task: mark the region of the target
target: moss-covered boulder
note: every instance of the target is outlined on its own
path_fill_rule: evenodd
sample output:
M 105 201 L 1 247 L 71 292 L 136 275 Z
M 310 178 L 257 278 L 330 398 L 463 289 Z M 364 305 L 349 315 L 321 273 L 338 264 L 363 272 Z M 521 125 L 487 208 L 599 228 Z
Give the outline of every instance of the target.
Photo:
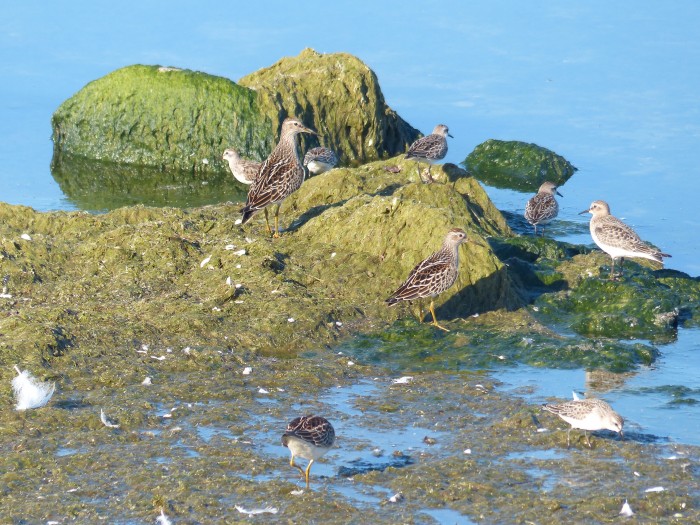
M 420 134 L 387 106 L 375 74 L 357 58 L 344 53 L 324 55 L 308 49 L 296 57 L 283 59 L 274 65 L 244 77 L 239 85 L 227 79 L 199 72 L 168 67 L 137 65 L 122 68 L 88 84 L 58 108 L 52 118 L 54 149 L 54 173 L 69 174 L 75 165 L 68 156 L 157 168 L 161 170 L 182 170 L 209 179 L 216 173 L 228 175 L 228 167 L 221 158 L 223 150 L 232 146 L 244 157 L 259 160 L 266 158 L 276 142 L 282 121 L 288 116 L 296 116 L 317 129 L 319 136 L 305 145 L 321 143 L 334 149 L 346 165 L 388 157 L 403 151 Z M 96 170 L 96 177 L 104 172 Z
M 341 164 L 357 165 L 364 162 L 391 157 L 405 151 L 409 144 L 419 137 L 419 132 L 407 123 L 387 105 L 374 72 L 358 58 L 346 53 L 321 54 L 311 49 L 306 49 L 297 56 L 284 58 L 272 66 L 258 71 L 240 79 L 240 85 L 253 89 L 259 94 L 259 106 L 273 122 L 280 122 L 287 116 L 295 115 L 315 128 L 323 145 L 331 148 L 339 154 Z
M 241 215 L 237 205 L 229 204 L 190 209 L 127 207 L 99 216 L 78 212 L 37 213 L 27 208 L 0 204 L 0 275 L 7 276 L 6 297 L 0 301 L 0 365 L 36 361 L 64 352 L 80 362 L 108 346 L 118 355 L 155 342 L 173 348 L 230 348 L 239 353 L 254 350 L 284 352 L 334 340 L 343 328 L 363 319 L 392 321 L 408 314 L 404 307 L 387 309 L 383 301 L 400 283 L 415 264 L 438 248 L 448 228 L 464 226 L 474 241 L 463 248 L 459 283 L 439 298 L 438 314 L 442 319 L 520 305 L 504 267 L 480 236 L 488 234 L 509 234 L 505 222 L 476 181 L 457 168 L 450 171 L 453 182 L 428 185 L 384 169 L 391 162 L 379 162 L 356 169 L 336 169 L 308 181 L 282 206 L 282 224 L 293 222 L 280 239 L 272 240 L 264 233 L 263 220 L 257 217 L 242 229 L 234 223 Z
M 55 164 L 64 153 L 87 158 L 168 169 L 203 172 L 223 170 L 222 151 L 228 147 L 234 147 L 247 157 L 265 159 L 274 143 L 275 128 L 258 106 L 258 98 L 255 93 L 227 79 L 199 72 L 156 66 L 135 65 L 122 68 L 88 84 L 58 108 L 52 118 Z
M 489 185 L 500 188 L 506 188 L 526 192 L 535 192 L 544 181 L 550 181 L 560 185 L 564 184 L 574 173 L 577 169 L 563 157 L 543 147 L 533 144 L 516 141 L 505 141 L 490 139 L 476 147 L 466 158 L 462 164 L 477 179 Z

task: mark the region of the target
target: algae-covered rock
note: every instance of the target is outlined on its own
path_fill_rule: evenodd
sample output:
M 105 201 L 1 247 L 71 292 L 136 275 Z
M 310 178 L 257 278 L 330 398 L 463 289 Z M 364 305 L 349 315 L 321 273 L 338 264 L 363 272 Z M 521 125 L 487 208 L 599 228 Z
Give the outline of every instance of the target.
M 550 181 L 560 185 L 564 184 L 574 173 L 577 169 L 563 157 L 541 146 L 517 141 L 505 141 L 490 139 L 476 147 L 466 158 L 462 163 L 469 172 L 479 180 L 495 187 L 513 189 L 525 192 L 535 192 L 544 181 Z
M 306 49 L 297 56 L 284 58 L 272 66 L 258 71 L 240 79 L 239 84 L 254 90 L 259 94 L 259 105 L 273 123 L 280 123 L 287 116 L 296 116 L 318 131 L 321 144 L 332 149 L 339 155 L 341 164 L 357 165 L 361 163 L 390 157 L 402 152 L 419 136 L 419 132 L 408 124 L 386 104 L 375 73 L 359 59 L 346 53 L 321 54 L 311 49 Z
M 54 149 L 54 166 L 59 170 L 65 154 L 97 160 L 205 174 L 228 173 L 228 166 L 220 159 L 224 149 L 232 147 L 244 157 L 260 161 L 266 158 L 276 142 L 282 121 L 288 116 L 296 116 L 318 130 L 321 143 L 335 150 L 344 164 L 354 164 L 391 156 L 403 151 L 420 134 L 387 106 L 375 74 L 357 58 L 343 53 L 324 55 L 306 49 L 298 57 L 282 59 L 276 64 L 245 77 L 237 84 L 227 79 L 200 72 L 167 67 L 135 65 L 122 68 L 88 84 L 58 108 L 52 118 Z M 69 173 L 71 165 L 62 170 Z
M 679 272 L 666 272 L 660 275 L 649 268 L 632 261 L 625 261 L 625 276 L 613 282 L 607 278 L 607 268 L 601 268 L 610 258 L 597 251 L 587 255 L 579 255 L 559 265 L 558 269 L 568 285 L 566 290 L 557 293 L 541 295 L 535 302 L 544 318 L 551 322 L 568 326 L 581 335 L 598 337 L 650 339 L 656 341 L 667 341 L 675 337 L 675 330 L 680 321 L 691 320 L 700 309 L 700 286 L 699 281 Z
M 128 352 L 136 345 L 154 340 L 171 347 L 232 348 L 237 352 L 259 349 L 283 353 L 316 342 L 335 340 L 340 325 L 367 318 L 392 320 L 408 313 L 401 308 L 388 309 L 383 302 L 416 263 L 438 248 L 447 229 L 457 225 L 466 228 L 474 242 L 463 249 L 458 284 L 439 298 L 438 316 L 445 318 L 520 305 L 503 266 L 480 235 L 509 233 L 505 223 L 476 181 L 466 176 L 447 184 L 428 185 L 382 169 L 388 164 L 380 162 L 362 168 L 333 170 L 307 181 L 284 205 L 282 218 L 296 213 L 297 221 L 276 241 L 265 235 L 262 220 L 254 220 L 243 229 L 234 224 L 239 215 L 237 206 L 221 205 L 192 209 L 126 207 L 98 216 L 81 213 L 38 213 L 23 207 L 0 205 L 0 275 L 7 276 L 7 292 L 11 297 L 0 304 L 0 363 L 12 363 L 28 349 L 35 360 L 70 347 L 70 358 L 81 360 L 95 348 L 108 346 Z
M 225 167 L 221 157 L 224 148 L 232 147 L 245 156 L 256 159 L 264 159 L 272 148 L 276 129 L 258 106 L 258 98 L 255 93 L 227 79 L 199 72 L 154 66 L 134 65 L 119 69 L 88 84 L 58 107 L 52 118 L 53 139 L 57 163 L 63 153 L 99 160 L 169 169 L 204 172 L 223 171 Z
M 415 265 L 440 247 L 446 232 L 453 227 L 465 228 L 470 240 L 461 250 L 459 274 L 456 284 L 436 299 L 438 315 L 450 318 L 501 308 L 512 308 L 521 304 L 503 265 L 483 239 L 483 235 L 508 235 L 509 231 L 502 216 L 492 205 L 480 185 L 459 168 L 436 168 L 436 177 L 440 179 L 455 178 L 454 184 L 424 184 L 419 181 L 408 161 L 397 158 L 368 164 L 356 169 L 336 169 L 306 181 L 303 190 L 289 199 L 288 206 L 293 210 L 306 210 L 295 225 L 303 247 L 325 245 L 328 255 L 333 251 L 336 255 L 320 262 L 315 271 L 322 276 L 328 267 L 352 294 L 357 281 L 365 279 L 372 282 L 373 295 L 384 300 L 404 280 Z M 364 292 L 357 297 L 358 304 L 364 304 L 367 300 Z M 401 168 L 400 173 L 392 173 L 384 168 Z M 387 316 L 396 316 L 395 309 L 387 309 Z

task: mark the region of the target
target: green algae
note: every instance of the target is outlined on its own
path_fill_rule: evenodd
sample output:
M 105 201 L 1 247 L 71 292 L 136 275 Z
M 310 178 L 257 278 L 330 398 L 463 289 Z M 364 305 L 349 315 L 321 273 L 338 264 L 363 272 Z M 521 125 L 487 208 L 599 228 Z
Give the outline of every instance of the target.
M 465 159 L 462 164 L 474 176 L 479 180 L 495 187 L 513 189 L 525 192 L 535 192 L 544 181 L 551 181 L 558 185 L 562 185 L 574 174 L 577 169 L 563 157 L 539 145 L 516 141 L 505 141 L 490 139 L 475 148 Z
M 319 134 L 320 143 L 334 150 L 339 156 L 341 164 L 357 166 L 362 163 L 394 156 L 405 151 L 410 144 L 419 137 L 419 132 L 412 127 L 387 105 L 374 72 L 358 58 L 346 53 L 321 54 L 311 49 L 305 49 L 298 56 L 284 58 L 268 68 L 264 68 L 240 79 L 239 84 L 256 91 L 259 97 L 259 106 L 273 123 L 280 123 L 287 116 L 296 116 L 313 127 Z
M 108 211 L 124 206 L 140 204 L 148 206 L 169 206 L 183 208 L 200 206 L 220 202 L 224 194 L 233 202 L 245 202 L 247 189 L 233 178 L 228 171 L 204 175 L 200 173 L 173 170 L 163 171 L 157 168 L 127 164 L 98 161 L 66 154 L 54 158 L 51 167 L 52 176 L 66 197 L 79 209 L 94 211 Z
M 557 334 L 543 324 L 539 313 L 524 307 L 516 273 L 497 258 L 498 252 L 528 263 L 542 279 L 542 297 L 554 294 L 544 275 L 549 267 L 572 290 L 599 275 L 604 256 L 544 240 L 514 238 L 476 181 L 450 165 L 434 171 L 442 183 L 423 185 L 410 164 L 393 158 L 354 170 L 333 170 L 308 181 L 282 208 L 283 223 L 292 223 L 280 239 L 269 240 L 257 218 L 243 230 L 235 224 L 240 209 L 230 204 L 193 209 L 130 207 L 97 216 L 79 212 L 39 213 L 24 207 L 0 205 L 0 274 L 9 276 L 5 298 L 0 301 L 0 383 L 9 384 L 16 363 L 58 386 L 48 407 L 20 414 L 13 412 L 9 389 L 0 391 L 0 469 L 1 519 L 13 522 L 79 521 L 154 521 L 161 509 L 176 522 L 248 522 L 234 507 L 279 507 L 275 520 L 290 522 L 358 523 L 433 522 L 423 511 L 442 507 L 479 521 L 597 523 L 614 521 L 627 498 L 640 519 L 662 522 L 700 519 L 697 448 L 670 444 L 630 431 L 623 442 L 604 432 L 595 433 L 592 450 L 574 438 L 571 451 L 565 449 L 567 425 L 501 389 L 484 369 L 527 363 L 536 366 L 586 368 L 592 374 L 627 371 L 652 362 L 657 352 L 648 345 Z M 286 422 L 303 411 L 326 414 L 339 430 L 338 448 L 360 458 L 375 455 L 377 433 L 394 429 L 431 429 L 397 453 L 404 458 L 383 469 L 357 469 L 355 463 L 332 452 L 324 459 L 338 475 L 312 477 L 312 490 L 293 495 L 303 484 L 288 463 L 288 451 L 277 443 Z M 439 300 L 438 315 L 454 332 L 447 334 L 412 320 L 407 309 L 386 308 L 382 302 L 412 266 L 438 246 L 446 227 L 463 225 L 473 240 L 462 252 L 460 284 Z M 696 281 L 668 272 L 656 273 L 631 263 L 630 277 L 661 280 L 693 316 Z M 369 381 L 378 386 L 352 403 L 328 401 L 331 392 Z M 121 427 L 105 428 L 98 419 L 101 408 Z M 405 385 L 390 380 L 409 371 L 414 378 Z M 560 457 L 537 459 L 539 453 L 560 450 Z M 397 505 L 386 498 L 399 491 L 406 497 Z M 355 468 L 352 481 L 342 477 L 343 467 Z M 663 493 L 644 493 L 646 487 L 664 485 Z M 399 174 L 383 169 L 398 166 Z
M 255 93 L 224 78 L 193 71 L 153 66 L 135 65 L 119 69 L 88 84 L 55 111 L 52 120 L 55 163 L 64 154 L 111 162 L 203 173 L 225 170 L 221 156 L 224 149 L 233 147 L 246 157 L 264 159 L 273 146 L 272 124 L 260 111 Z

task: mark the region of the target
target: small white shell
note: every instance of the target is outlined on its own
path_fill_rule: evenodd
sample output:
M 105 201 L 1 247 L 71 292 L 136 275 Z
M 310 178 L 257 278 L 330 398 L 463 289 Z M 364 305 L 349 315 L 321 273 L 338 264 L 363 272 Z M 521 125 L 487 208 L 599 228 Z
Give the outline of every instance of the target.
M 211 256 L 208 256 L 200 262 L 200 267 L 204 267 L 207 263 L 208 264 L 211 259 Z

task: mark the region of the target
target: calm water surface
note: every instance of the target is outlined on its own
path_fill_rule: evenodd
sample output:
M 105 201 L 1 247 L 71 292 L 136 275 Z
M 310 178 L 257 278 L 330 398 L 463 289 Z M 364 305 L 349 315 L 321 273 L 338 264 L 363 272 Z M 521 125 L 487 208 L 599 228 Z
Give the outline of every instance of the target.
M 581 170 L 562 188 L 560 221 L 552 226 L 552 234 L 567 241 L 590 243 L 585 218 L 576 215 L 595 199 L 603 199 L 644 237 L 673 255 L 667 266 L 696 275 L 700 274 L 697 197 L 700 193 L 697 156 L 700 146 L 700 31 L 700 3 L 688 0 L 666 4 L 648 1 L 588 2 L 583 5 L 543 2 L 409 2 L 401 4 L 308 2 L 294 6 L 282 2 L 274 9 L 268 2 L 234 6 L 221 2 L 169 2 L 168 7 L 142 2 L 75 1 L 69 5 L 30 1 L 2 3 L 0 16 L 0 200 L 44 210 L 72 210 L 81 206 L 63 194 L 49 169 L 52 152 L 50 118 L 57 106 L 89 82 L 123 66 L 137 63 L 173 65 L 236 79 L 310 46 L 321 52 L 345 51 L 362 58 L 377 74 L 389 106 L 426 134 L 439 122 L 448 124 L 454 137 L 447 160 L 459 164 L 476 145 L 490 138 L 521 140 L 545 146 L 567 158 Z M 700 331 L 680 330 L 678 342 L 661 347 L 662 357 L 653 368 L 644 369 L 601 391 L 640 431 L 700 445 L 700 407 Z M 499 372 L 499 377 L 514 387 L 534 385 L 535 395 L 569 397 L 571 390 L 589 389 L 584 371 L 536 370 L 520 367 Z M 499 208 L 521 214 L 527 195 L 487 188 Z M 211 200 L 230 200 L 230 195 L 214 196 Z M 181 194 L 177 202 L 190 202 Z

